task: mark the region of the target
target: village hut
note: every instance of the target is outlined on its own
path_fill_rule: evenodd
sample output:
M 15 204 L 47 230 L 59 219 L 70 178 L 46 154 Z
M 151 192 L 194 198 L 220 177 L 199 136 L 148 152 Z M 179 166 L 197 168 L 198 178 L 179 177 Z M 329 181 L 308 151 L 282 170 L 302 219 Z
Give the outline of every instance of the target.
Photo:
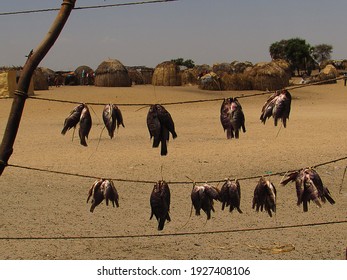
M 219 76 L 221 76 L 225 74 L 232 74 L 234 72 L 232 67 L 230 63 L 215 63 L 212 67 L 212 71 L 218 75 Z
M 44 73 L 41 68 L 36 68 L 33 75 L 34 86 L 34 90 L 48 90 L 49 88 L 48 79 L 44 74 Z
M 219 91 L 223 90 L 221 79 L 217 74 L 211 71 L 211 72 L 208 73 L 199 78 L 199 88 L 205 90 L 210 90 Z
M 154 71 L 152 79 L 152 85 L 159 86 L 180 86 L 181 82 L 180 67 L 173 62 L 171 61 L 166 61 L 157 65 Z
M 189 68 L 181 71 L 181 84 L 184 85 L 194 85 L 198 84 L 198 75 L 195 69 L 191 68 Z
M 95 86 L 104 87 L 131 87 L 132 83 L 127 70 L 123 64 L 118 60 L 114 59 L 110 59 L 101 63 L 98 67 L 95 72 Z
M 289 71 L 289 64 L 281 60 L 282 61 L 274 61 L 268 62 L 258 63 L 252 68 L 244 72 L 248 77 L 252 84 L 252 90 L 277 90 L 289 86 L 289 82 L 291 75 Z
M 14 97 L 15 92 L 16 88 L 17 90 L 18 82 L 21 72 L 21 68 L 4 68 L 0 69 L 0 98 Z M 33 79 L 32 77 L 28 90 L 28 94 L 29 96 L 34 95 L 34 88 Z
M 253 66 L 253 64 L 252 63 L 248 61 L 242 62 L 236 61 L 234 61 L 230 63 L 230 65 L 233 71 L 233 73 L 242 73 L 248 68 L 252 68 Z
M 252 90 L 252 85 L 251 80 L 250 80 L 248 75 L 244 73 L 235 73 L 233 74 L 224 74 L 221 78 L 221 86 L 223 90 Z
M 77 67 L 74 72 L 76 79 L 76 84 L 79 85 L 93 85 L 94 83 L 94 72 L 92 68 L 88 66 L 84 65 Z
M 141 71 L 136 68 L 131 67 L 127 67 L 128 73 L 133 85 L 139 85 L 144 84 L 144 80 Z
M 49 87 L 54 85 L 54 80 L 56 75 L 55 71 L 51 70 L 53 69 L 42 67 L 40 67 L 41 70 L 43 74 L 48 82 Z
M 152 82 L 153 74 L 154 72 L 154 68 L 145 67 L 141 67 L 139 70 L 140 70 L 142 77 L 144 81 L 144 84 L 151 84 Z

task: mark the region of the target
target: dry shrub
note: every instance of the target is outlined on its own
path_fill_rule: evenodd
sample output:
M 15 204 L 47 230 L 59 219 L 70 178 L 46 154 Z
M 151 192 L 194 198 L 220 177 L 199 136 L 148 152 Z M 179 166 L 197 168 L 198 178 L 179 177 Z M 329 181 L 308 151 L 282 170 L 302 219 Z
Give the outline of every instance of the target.
M 179 66 L 174 63 L 174 62 L 169 61 L 165 61 L 158 65 L 156 67 L 153 74 L 152 80 L 152 84 L 156 86 L 180 86 L 181 84 L 181 79 L 180 70 Z

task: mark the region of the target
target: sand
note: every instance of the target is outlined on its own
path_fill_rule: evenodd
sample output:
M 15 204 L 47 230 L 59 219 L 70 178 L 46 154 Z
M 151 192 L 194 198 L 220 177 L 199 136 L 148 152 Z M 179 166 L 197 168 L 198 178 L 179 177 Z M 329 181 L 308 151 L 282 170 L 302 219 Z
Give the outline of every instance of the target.
M 271 118 L 264 126 L 259 119 L 261 108 L 268 96 L 264 95 L 240 99 L 246 118 L 246 133 L 241 133 L 240 139 L 227 140 L 219 119 L 220 101 L 165 106 L 174 119 L 178 136 L 175 140 L 170 139 L 167 157 L 161 157 L 159 149 L 152 148 L 146 124 L 147 109 L 140 106 L 119 106 L 123 114 L 125 126 L 119 129 L 114 139 L 109 139 L 106 130 L 102 132 L 102 106 L 91 106 L 93 125 L 86 148 L 80 145 L 77 130 L 72 142 L 72 130 L 63 137 L 60 133 L 64 120 L 75 105 L 31 99 L 27 100 L 10 164 L 88 176 L 83 177 L 37 171 L 8 166 L 0 178 L 1 197 L 0 210 L 0 259 L 82 259 L 213 259 L 314 260 L 318 259 L 337 260 L 345 259 L 346 239 L 347 182 L 341 186 L 346 160 L 319 166 L 317 170 L 336 201 L 335 205 L 325 204 L 319 209 L 312 202 L 307 213 L 297 204 L 294 184 L 280 186 L 281 176 L 268 176 L 277 188 L 277 212 L 271 219 L 265 212 L 257 213 L 252 207 L 253 192 L 259 178 L 241 180 L 241 207 L 243 214 L 221 210 L 221 204 L 216 202 L 212 220 L 206 221 L 206 215 L 192 216 L 190 196 L 192 185 L 187 177 L 196 181 L 207 182 L 227 178 L 242 178 L 287 171 L 315 165 L 346 156 L 347 146 L 346 125 L 347 89 L 340 80 L 337 84 L 305 87 L 291 91 L 293 98 L 290 119 L 286 128 L 275 127 Z M 237 91 L 214 92 L 199 90 L 196 86 L 178 87 L 157 87 L 142 85 L 129 88 L 101 88 L 84 86 L 51 88 L 47 91 L 37 91 L 36 96 L 70 101 L 124 104 L 135 103 L 159 103 L 252 95 L 258 91 Z M 169 182 L 187 182 L 169 185 L 171 192 L 171 222 L 166 224 L 163 232 L 158 232 L 156 219 L 149 220 L 150 212 L 149 198 L 154 184 L 141 181 L 154 182 L 163 178 Z M 86 202 L 88 191 L 95 179 L 100 177 L 126 180 L 114 182 L 120 197 L 120 208 L 106 207 L 104 202 L 91 213 Z M 0 137 L 2 138 L 12 101 L 12 99 L 0 100 Z

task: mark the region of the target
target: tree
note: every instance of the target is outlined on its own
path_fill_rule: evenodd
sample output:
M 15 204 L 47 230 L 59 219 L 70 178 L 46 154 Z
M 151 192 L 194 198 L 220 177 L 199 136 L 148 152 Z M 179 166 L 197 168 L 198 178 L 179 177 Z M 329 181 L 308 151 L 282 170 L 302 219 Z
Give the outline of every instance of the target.
M 270 55 L 273 60 L 276 59 L 286 59 L 285 51 L 285 47 L 287 44 L 287 40 L 281 40 L 281 41 L 271 44 L 269 49 Z
M 283 40 L 271 44 L 269 49 L 270 55 L 272 59 L 284 59 L 290 63 L 293 71 L 297 70 L 298 76 L 300 71 L 300 70 L 304 70 L 309 73 L 313 64 L 313 60 L 311 56 L 312 47 L 308 44 L 307 44 L 305 40 L 300 38 L 291 38 L 293 39 Z
M 186 60 L 185 60 L 182 58 L 178 58 L 176 59 L 175 59 L 170 60 L 176 64 L 176 65 L 180 66 L 184 66 L 188 68 L 193 68 L 195 65 L 194 61 L 190 59 Z
M 320 44 L 315 46 L 312 48 L 312 55 L 315 60 L 319 63 L 323 62 L 323 61 L 331 59 L 331 54 L 333 49 L 332 45 L 324 44 Z

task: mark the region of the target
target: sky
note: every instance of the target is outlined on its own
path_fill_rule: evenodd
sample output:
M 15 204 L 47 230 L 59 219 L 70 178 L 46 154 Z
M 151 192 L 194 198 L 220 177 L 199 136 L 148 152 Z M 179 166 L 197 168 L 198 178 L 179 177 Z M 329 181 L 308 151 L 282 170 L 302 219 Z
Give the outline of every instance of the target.
M 108 59 L 117 59 L 127 66 L 141 66 L 154 67 L 164 61 L 178 58 L 191 59 L 198 65 L 237 61 L 249 61 L 253 63 L 270 61 L 269 48 L 272 43 L 285 39 L 302 38 L 310 45 L 329 44 L 333 46 L 332 59 L 347 59 L 347 0 L 341 0 L 179 0 L 175 2 L 83 10 L 73 10 L 62 32 L 54 45 L 39 65 L 56 70 L 75 70 L 78 66 L 86 65 L 96 69 L 101 62 Z M 36 48 L 47 33 L 57 14 L 56 12 L 50 12 L 0 16 L 0 66 L 22 66 L 30 50 Z M 0 12 L 7 12 L 60 7 L 63 0 L 1 0 L 0 5 Z M 133 2 L 137 0 L 76 0 L 76 7 Z

